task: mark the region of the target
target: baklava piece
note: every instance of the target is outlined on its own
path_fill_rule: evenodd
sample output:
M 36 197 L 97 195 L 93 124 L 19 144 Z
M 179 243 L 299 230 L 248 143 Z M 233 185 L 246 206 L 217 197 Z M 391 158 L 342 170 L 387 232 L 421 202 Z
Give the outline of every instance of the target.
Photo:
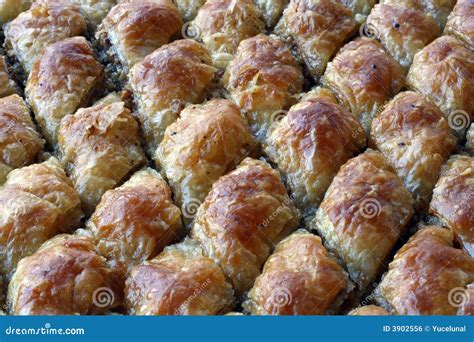
M 465 251 L 453 247 L 453 235 L 449 230 L 437 227 L 429 226 L 417 232 L 397 253 L 389 266 L 389 270 L 375 291 L 375 300 L 393 314 L 400 315 L 455 315 L 460 305 L 458 296 L 469 296 L 466 286 L 474 281 L 474 260 Z
M 368 286 L 380 273 L 388 256 L 413 214 L 413 199 L 400 180 L 380 153 L 370 150 L 350 160 L 341 168 L 327 192 L 310 226 L 318 232 L 326 243 L 325 245 L 343 262 L 353 280 L 358 286 L 360 292 L 365 292 Z
M 274 252 L 265 264 L 262 274 L 256 279 L 255 284 L 248 295 L 248 299 L 242 306 L 253 315 L 321 315 L 329 313 L 335 313 L 352 287 L 346 272 L 328 252 L 321 242 L 321 238 L 303 230 L 299 230 L 278 244 Z
M 132 116 L 129 109 L 125 108 L 123 101 L 107 105 L 97 105 L 93 107 L 78 110 L 75 115 L 68 115 L 62 119 L 58 137 L 58 141 L 63 163 L 67 166 L 75 187 L 80 196 L 85 214 L 90 214 L 99 202 L 102 196 L 106 191 L 115 187 L 120 183 L 131 173 L 145 163 L 146 159 L 141 148 L 138 128 L 138 124 Z
M 283 41 L 275 36 L 268 36 L 262 34 L 245 40 L 240 43 L 236 56 L 229 64 L 223 78 L 223 82 L 233 101 L 237 103 L 247 115 L 252 129 L 260 141 L 264 140 L 267 131 L 274 122 L 280 119 L 283 112 L 296 102 L 296 95 L 302 91 L 304 78 L 300 67 L 297 61 Z
M 246 120 L 239 107 L 227 100 L 217 99 L 201 105 L 190 105 L 182 111 L 179 119 L 167 128 L 162 142 L 158 148 L 155 157 L 156 163 L 162 170 L 173 190 L 176 202 L 181 208 L 186 223 L 190 222 L 194 216 L 199 205 L 204 199 L 214 182 L 221 176 L 233 169 L 248 155 L 258 156 L 258 145 L 249 128 Z
M 36 4 L 29 10 L 20 14 L 18 17 L 6 25 L 5 34 L 6 41 L 5 44 L 10 55 L 14 55 L 21 64 L 28 75 L 31 70 L 35 61 L 41 54 L 44 49 L 49 45 L 67 38 L 86 34 L 86 23 L 80 11 L 79 7 L 71 5 L 65 5 L 53 3 Z
M 427 210 L 433 189 L 438 179 L 441 168 L 456 146 L 457 140 L 442 113 L 438 108 L 418 93 L 409 91 L 398 94 L 385 108 L 383 112 L 373 120 L 371 134 L 371 145 L 383 153 L 414 198 L 417 211 Z
M 155 50 L 170 41 L 171 37 L 180 31 L 183 23 L 177 9 L 171 0 L 153 0 L 148 1 L 126 0 L 122 0 L 115 6 L 111 10 L 98 28 L 96 37 L 104 46 L 108 48 L 108 52 L 111 56 L 110 60 L 120 64 L 123 69 L 123 74 L 117 76 L 122 80 L 133 66 Z
M 148 147 L 148 151 L 152 156 L 163 138 L 166 128 L 177 119 L 180 112 L 187 103 L 201 103 L 207 95 L 215 75 L 216 70 L 212 65 L 212 60 L 207 50 L 198 42 L 188 39 L 173 42 L 158 49 L 133 67 L 130 74 L 130 83 L 138 109 L 138 114 Z
M 96 314 L 103 313 L 119 305 L 121 301 L 121 294 L 115 274 L 108 268 L 105 259 L 98 254 L 93 241 L 85 237 L 69 235 L 60 235 L 44 243 L 39 250 L 32 255 L 21 260 L 15 273 L 9 285 L 8 294 L 8 302 L 11 306 L 11 313 L 15 315 L 59 315 Z
M 433 193 L 433 197 L 430 206 L 429 212 L 441 220 L 442 224 L 451 229 L 455 237 L 469 253 L 474 258 L 474 158 L 460 155 L 455 155 L 450 158 L 442 171 Z
M 466 48 L 456 38 L 449 36 L 442 36 L 431 43 L 418 53 L 416 55 L 407 77 L 407 83 L 409 87 L 425 96 L 437 105 L 446 116 L 451 127 L 461 135 L 468 127 L 470 119 L 474 117 L 474 82 L 472 82 L 474 75 L 474 53 Z
M 264 30 L 264 24 L 259 15 L 258 9 L 251 0 L 207 0 L 205 4 L 201 7 L 194 21 L 190 23 L 189 32 L 185 33 L 190 38 L 195 38 L 203 42 L 206 47 L 211 54 L 215 66 L 220 69 L 225 69 L 229 62 L 233 57 L 240 42 L 245 39 L 255 36 Z
M 6 180 L 5 175 L 1 170 L 6 170 L 18 168 L 34 163 L 37 159 L 44 146 L 44 141 L 36 130 L 35 126 L 31 119 L 29 111 L 23 99 L 16 94 L 0 99 L 0 185 Z
M 352 157 L 365 147 L 366 143 L 364 131 L 355 116 L 342 106 L 337 104 L 336 100 L 329 90 L 323 88 L 319 88 L 309 93 L 297 104 L 290 108 L 289 112 L 278 124 L 265 141 L 265 151 L 270 160 L 275 163 L 285 179 L 291 190 L 292 198 L 306 218 L 314 214 L 331 182 L 339 169 L 348 159 Z
M 421 11 L 430 15 L 435 19 L 440 29 L 443 29 L 447 21 L 448 16 L 451 12 L 455 4 L 456 4 L 456 0 L 381 0 L 380 3 L 390 5 L 396 5 L 403 6 Z
M 62 118 L 67 115 L 75 113 L 78 108 L 89 105 L 100 89 L 104 82 L 104 74 L 102 65 L 94 58 L 94 54 L 88 42 L 82 37 L 74 37 L 49 45 L 34 64 L 26 85 L 25 95 L 35 114 L 36 119 L 47 141 L 54 147 L 57 142 L 57 133 Z
M 192 236 L 201 243 L 204 253 L 218 262 L 232 283 L 237 295 L 240 295 L 251 288 L 255 279 L 260 273 L 262 267 L 276 243 L 296 229 L 299 222 L 299 212 L 292 204 L 278 173 L 267 164 L 247 157 L 236 170 L 220 178 L 214 185 L 211 191 L 198 211 L 192 231 Z
M 474 3 L 470 0 L 458 0 L 456 5 L 453 10 L 449 16 L 448 21 L 445 28 L 444 33 L 455 37 L 461 41 L 468 49 L 474 50 Z
M 224 274 L 217 264 L 211 259 L 202 255 L 202 251 L 196 243 L 188 239 L 181 243 L 168 247 L 155 258 L 133 268 L 126 282 L 125 294 L 126 298 L 126 304 L 131 315 L 214 315 L 226 313 L 232 309 L 234 300 L 232 287 L 227 281 Z
M 0 2 L 0 28 L 6 23 L 11 20 L 15 18 L 22 12 L 28 10 L 34 1 L 32 0 L 4 0 Z
M 0 98 L 8 96 L 19 92 L 18 86 L 12 78 L 7 64 L 6 59 L 4 56 L 0 55 Z
M 257 6 L 259 10 L 261 16 L 264 20 L 267 28 L 272 29 L 277 23 L 280 17 L 283 12 L 289 1 L 290 0 L 254 0 L 254 2 Z
M 12 171 L 8 176 L 6 183 L 0 189 L 0 241 L 0 272 L 8 277 L 15 268 L 20 259 L 33 253 L 47 240 L 58 233 L 70 231 L 78 227 L 82 216 L 79 197 L 57 159 L 52 158 L 40 164 L 36 164 Z
M 373 305 L 368 305 L 366 306 L 358 307 L 358 308 L 351 310 L 348 314 L 348 315 L 361 316 L 382 316 L 389 315 L 389 313 L 383 308 L 379 306 Z
M 440 35 L 440 30 L 432 16 L 416 9 L 399 5 L 376 4 L 367 19 L 367 27 L 373 30 L 375 35 L 381 42 L 389 53 L 404 69 L 408 71 L 415 54 Z
M 123 185 L 115 189 L 107 191 L 103 196 L 94 213 L 86 225 L 97 241 L 98 252 L 107 259 L 109 265 L 123 280 L 132 267 L 156 256 L 166 246 L 180 237 L 181 224 L 181 213 L 178 207 L 174 205 L 171 196 L 171 192 L 167 184 L 155 170 L 148 168 L 136 173 Z
M 404 72 L 400 65 L 386 52 L 381 44 L 375 40 L 359 39 L 346 44 L 328 65 L 321 82 L 333 91 L 341 103 L 357 116 L 366 133 L 369 133 L 372 119 L 381 109 L 386 102 L 400 91 L 404 84 Z
M 357 25 L 352 15 L 352 11 L 345 7 L 338 0 L 291 0 L 283 15 L 274 31 L 290 44 L 296 46 L 298 52 L 312 77 L 318 79 L 323 73 L 328 62 L 354 31 Z

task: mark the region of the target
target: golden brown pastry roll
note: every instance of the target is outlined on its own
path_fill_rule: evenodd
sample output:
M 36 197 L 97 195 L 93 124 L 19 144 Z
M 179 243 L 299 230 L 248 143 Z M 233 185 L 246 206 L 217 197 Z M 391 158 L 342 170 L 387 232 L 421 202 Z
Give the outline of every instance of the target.
M 14 19 L 16 17 L 22 12 L 28 10 L 34 1 L 32 0 L 4 0 L 0 2 L 0 27 L 7 22 Z
M 175 200 L 182 210 L 185 222 L 189 223 L 193 218 L 199 205 L 204 199 L 214 182 L 221 176 L 231 170 L 243 159 L 248 155 L 258 156 L 258 145 L 249 128 L 246 120 L 239 107 L 227 100 L 217 99 L 201 105 L 195 105 L 189 106 L 183 110 L 178 120 L 167 128 L 162 142 L 158 148 L 155 157 L 156 163 L 162 170 L 173 190 Z
M 249 289 L 260 272 L 262 266 L 276 243 L 297 228 L 299 221 L 299 212 L 292 204 L 278 173 L 264 162 L 252 159 L 247 157 L 236 170 L 220 178 L 213 186 L 211 191 L 198 211 L 192 231 L 192 236 L 201 243 L 204 253 L 218 262 L 232 283 L 237 294 L 241 294 Z
M 69 115 L 63 118 L 59 131 L 58 142 L 64 164 L 68 166 L 68 170 L 81 199 L 83 209 L 88 215 L 92 212 L 106 191 L 113 188 L 123 181 L 125 177 L 144 164 L 146 159 L 141 148 L 137 123 L 122 101 L 108 105 L 98 105 L 88 108 L 78 110 L 75 115 Z
M 397 5 L 376 4 L 367 19 L 367 26 L 374 31 L 374 33 L 384 46 L 390 55 L 403 67 L 408 70 L 413 60 L 415 54 L 442 33 L 431 15 L 413 8 Z
M 375 117 L 372 123 L 371 138 L 371 145 L 375 147 L 382 152 L 392 166 L 414 198 L 417 211 L 427 209 L 430 201 L 432 192 L 438 178 L 442 166 L 446 161 L 456 146 L 457 140 L 442 113 L 438 108 L 418 93 L 408 91 L 399 94 L 386 106 L 382 113 Z
M 123 278 L 130 270 L 134 266 L 157 255 L 168 244 L 180 237 L 181 224 L 181 213 L 178 207 L 174 205 L 171 196 L 171 192 L 167 184 L 155 170 L 148 168 L 136 173 L 123 185 L 115 189 L 107 191 L 103 196 L 94 213 L 88 222 L 87 227 L 97 240 L 98 252 L 106 258 L 111 268 Z
M 389 315 L 389 313 L 383 308 L 379 306 L 373 305 L 366 305 L 368 306 L 364 306 L 356 308 L 352 310 L 347 314 L 349 315 L 362 316 L 382 316 Z
M 275 163 L 284 177 L 292 192 L 292 198 L 297 206 L 302 210 L 305 217 L 311 216 L 320 203 L 327 189 L 340 167 L 366 145 L 366 141 L 364 131 L 355 116 L 342 106 L 337 104 L 337 101 L 329 90 L 323 88 L 319 88 L 311 93 L 307 94 L 305 98 L 291 108 L 287 115 L 278 123 L 265 142 L 265 151 L 270 160 Z
M 338 0 L 291 0 L 283 15 L 274 31 L 281 36 L 290 44 L 296 46 L 298 52 L 312 76 L 317 79 L 321 76 L 325 69 L 328 62 L 335 53 L 354 31 L 356 27 L 357 23 L 352 17 L 352 11 L 345 7 Z
M 453 235 L 449 230 L 433 226 L 429 226 L 417 232 L 396 254 L 389 266 L 389 270 L 375 291 L 375 300 L 392 313 L 399 315 L 455 315 L 458 308 L 456 291 L 466 291 L 465 287 L 474 281 L 474 259 L 462 250 L 453 247 Z
M 460 155 L 454 155 L 448 161 L 442 171 L 439 179 L 433 192 L 433 197 L 430 205 L 429 212 L 441 220 L 443 224 L 453 231 L 454 235 L 461 243 L 471 256 L 474 257 L 474 158 Z
M 30 164 L 36 161 L 39 153 L 43 150 L 44 141 L 36 130 L 34 123 L 33 123 L 27 106 L 23 99 L 16 94 L 0 99 L 0 163 L 13 168 L 19 168 Z
M 261 315 L 322 315 L 326 313 L 334 313 L 352 288 L 352 285 L 345 271 L 328 252 L 321 242 L 321 238 L 303 230 L 299 230 L 282 241 L 277 245 L 274 252 L 265 264 L 262 274 L 257 278 L 253 287 L 248 294 L 248 299 L 242 306 L 252 314 Z
M 438 25 L 441 29 L 445 26 L 448 16 L 456 3 L 456 0 L 382 0 L 379 2 L 383 4 L 394 5 L 400 5 L 418 10 L 429 14 L 434 17 Z
M 232 309 L 234 300 L 232 287 L 226 280 L 224 274 L 217 264 L 211 259 L 202 255 L 202 252 L 198 245 L 191 240 L 187 239 L 183 242 L 172 246 L 166 247 L 164 251 L 155 258 L 133 268 L 126 282 L 125 294 L 127 307 L 132 315 L 213 315 L 226 313 Z
M 472 124 L 471 124 L 470 128 L 467 133 L 466 138 L 466 146 L 468 150 L 472 153 L 474 153 L 474 123 Z
M 407 83 L 410 88 L 424 95 L 438 106 L 449 120 L 450 126 L 457 131 L 464 131 L 469 123 L 469 117 L 474 117 L 474 84 L 472 80 L 474 76 L 474 53 L 466 48 L 456 39 L 450 36 L 442 36 L 431 43 L 418 53 L 416 55 L 407 77 Z M 465 118 L 458 118 L 464 113 Z
M 175 34 L 180 31 L 182 24 L 181 18 L 177 9 L 171 0 L 161 0 L 145 1 L 127 0 L 121 1 L 112 8 L 98 29 L 96 36 L 104 45 L 109 47 L 109 53 L 116 56 L 124 69 L 124 73 L 127 74 L 131 67 L 161 46 L 169 42 L 171 37 Z
M 63 315 L 86 314 L 99 314 L 116 307 L 121 302 L 121 295 L 115 275 L 107 266 L 105 259 L 98 254 L 92 240 L 88 238 L 71 235 L 60 235 L 44 243 L 39 250 L 32 255 L 21 260 L 15 273 L 9 285 L 8 294 L 8 301 L 11 306 L 11 313 L 15 315 Z
M 90 104 L 91 100 L 103 85 L 104 77 L 103 67 L 94 57 L 94 53 L 84 37 L 74 37 L 57 42 L 48 46 L 34 64 L 27 82 L 25 93 L 28 101 L 32 107 L 37 121 L 42 130 L 45 137 L 50 144 L 54 146 L 57 141 L 57 132 L 62 118 L 69 114 L 74 114 L 79 107 Z
M 343 5 L 349 8 L 353 13 L 357 22 L 360 23 L 364 22 L 366 17 L 371 11 L 377 1 L 375 0 L 338 0 L 341 1 Z
M 16 84 L 11 77 L 6 61 L 5 57 L 1 55 L 0 56 L 0 98 L 8 96 L 12 94 L 18 93 L 18 88 Z
M 375 40 L 359 39 L 346 44 L 328 65 L 321 82 L 333 91 L 341 103 L 357 116 L 368 135 L 372 119 L 389 99 L 398 93 L 404 85 L 404 72 L 400 65 L 386 52 L 381 44 Z
M 383 268 L 383 264 L 413 214 L 413 199 L 408 191 L 381 154 L 368 149 L 366 152 L 350 160 L 341 168 L 328 190 L 310 226 L 318 232 L 324 240 L 328 248 L 344 263 L 352 279 L 358 286 L 359 290 L 363 292 Z
M 280 115 L 282 110 L 287 108 L 296 102 L 296 95 L 302 91 L 303 81 L 303 74 L 297 61 L 283 41 L 275 36 L 268 36 L 262 34 L 245 40 L 240 43 L 236 56 L 229 64 L 224 75 L 223 82 L 233 101 L 237 103 L 247 114 L 252 129 L 260 141 L 264 140 L 267 131 L 271 125 Z
M 15 19 L 6 25 L 5 32 L 6 43 L 5 44 L 11 55 L 13 53 L 28 74 L 31 70 L 34 63 L 44 49 L 49 45 L 64 39 L 85 34 L 86 28 L 86 23 L 80 11 L 79 7 L 71 5 L 64 5 L 52 3 L 37 4 L 29 10 L 22 13 Z
M 474 8 L 473 4 L 471 0 L 458 0 L 453 10 L 449 16 L 448 21 L 445 27 L 444 34 L 452 35 L 461 41 L 468 48 L 474 51 Z
M 179 11 L 181 16 L 185 22 L 187 22 L 193 20 L 197 14 L 200 7 L 203 6 L 206 1 L 207 0 L 176 0 L 172 1 L 174 2 Z
M 20 259 L 31 254 L 37 250 L 43 242 L 60 232 L 70 231 L 78 226 L 82 215 L 79 197 L 60 165 L 58 159 L 51 158 L 44 163 L 36 164 L 12 171 L 8 176 L 7 182 L 0 189 L 0 236 L 0 273 L 9 276 Z
M 194 21 L 190 25 L 191 33 L 189 38 L 196 38 L 202 41 L 211 54 L 215 66 L 221 69 L 225 68 L 234 55 L 240 42 L 245 39 L 252 37 L 256 35 L 264 30 L 264 24 L 259 15 L 258 9 L 251 0 L 207 0 L 205 4 L 201 7 Z M 196 37 L 192 37 L 193 31 Z
M 190 39 L 186 39 L 173 42 L 158 49 L 132 68 L 130 75 L 130 83 L 138 109 L 138 114 L 147 143 L 150 155 L 154 154 L 156 148 L 163 138 L 166 127 L 176 120 L 179 113 L 186 103 L 200 103 L 204 99 L 213 80 L 216 70 L 212 65 L 211 57 L 203 45 Z
M 283 12 L 289 1 L 290 0 L 254 0 L 254 2 L 257 6 L 259 10 L 261 16 L 264 20 L 266 25 L 269 29 L 273 28 L 277 23 L 280 17 Z

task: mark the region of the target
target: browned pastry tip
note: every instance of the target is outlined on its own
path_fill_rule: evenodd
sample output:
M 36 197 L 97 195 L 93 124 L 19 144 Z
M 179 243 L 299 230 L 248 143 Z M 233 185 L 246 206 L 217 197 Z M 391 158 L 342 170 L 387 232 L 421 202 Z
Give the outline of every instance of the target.
M 181 236 L 181 213 L 178 207 L 174 205 L 171 196 L 171 192 L 167 184 L 155 170 L 148 168 L 136 173 L 125 183 L 120 187 L 107 191 L 103 196 L 94 213 L 88 222 L 87 226 L 97 241 L 97 249 L 100 254 L 105 257 L 112 270 L 123 278 L 136 265 L 157 255 L 167 245 Z
M 78 110 L 75 115 L 69 115 L 63 118 L 59 131 L 58 142 L 63 163 L 67 165 L 76 189 L 80 196 L 83 208 L 86 213 L 90 214 L 99 202 L 102 195 L 108 190 L 113 188 L 123 181 L 125 177 L 145 163 L 146 159 L 141 148 L 137 122 L 121 101 L 113 104 L 101 104 L 88 108 Z
M 384 262 L 413 214 L 413 199 L 381 153 L 368 150 L 366 152 L 348 161 L 339 171 L 328 190 L 310 226 L 318 232 L 324 240 L 327 247 L 341 260 L 348 270 L 352 280 L 358 285 L 358 289 L 363 292 L 384 267 Z
M 69 114 L 74 114 L 79 107 L 89 105 L 95 94 L 103 84 L 104 78 L 103 66 L 94 58 L 94 52 L 84 37 L 72 37 L 52 44 L 45 48 L 34 64 L 26 85 L 25 94 L 35 114 L 35 117 L 47 140 L 53 147 L 57 142 L 57 132 L 62 118 Z
M 346 273 L 333 257 L 327 251 L 321 242 L 321 238 L 303 230 L 299 230 L 279 243 L 274 252 L 265 264 L 262 274 L 257 278 L 253 287 L 248 295 L 248 299 L 242 306 L 252 314 L 263 315 L 319 315 L 336 310 L 352 287 Z
M 449 16 L 448 21 L 445 27 L 444 34 L 452 35 L 458 39 L 469 49 L 474 50 L 474 7 L 471 0 L 458 0 L 453 10 Z
M 192 230 L 192 236 L 201 243 L 204 253 L 218 262 L 232 283 L 237 294 L 241 294 L 250 288 L 275 244 L 295 229 L 299 222 L 299 212 L 292 204 L 278 173 L 264 162 L 250 158 L 246 158 L 237 169 L 222 177 L 213 185 L 212 189 L 199 209 Z
M 226 313 L 232 309 L 234 300 L 232 287 L 226 280 L 224 274 L 217 264 L 211 259 L 203 256 L 199 247 L 193 242 L 187 239 L 182 243 L 168 247 L 155 258 L 133 268 L 127 281 L 125 290 L 126 304 L 131 314 L 138 315 L 213 315 Z
M 387 273 L 375 291 L 375 299 L 392 313 L 400 315 L 455 315 L 465 299 L 459 297 L 464 297 L 468 295 L 466 286 L 474 281 L 474 260 L 465 251 L 453 247 L 453 235 L 448 229 L 428 225 L 419 231 L 398 251 L 390 265 Z
M 472 257 L 474 257 L 474 158 L 460 155 L 454 155 L 449 159 L 447 163 L 443 168 L 439 179 L 433 192 L 433 197 L 430 205 L 429 212 L 437 217 L 451 230 L 455 236 Z
M 167 128 L 162 142 L 156 151 L 155 160 L 162 170 L 174 192 L 174 197 L 177 203 L 182 209 L 184 221 L 189 224 L 195 215 L 198 206 L 202 202 L 216 180 L 239 164 L 242 159 L 249 155 L 258 156 L 258 145 L 249 128 L 246 120 L 239 107 L 230 101 L 221 99 L 216 99 L 200 105 L 192 105 L 187 107 L 182 111 L 178 120 Z
M 362 306 L 354 309 L 349 312 L 348 315 L 365 316 L 382 316 L 389 315 L 389 313 L 383 308 L 379 306 L 373 305 L 369 305 L 365 306 Z
M 367 134 L 369 134 L 371 122 L 387 101 L 401 90 L 404 84 L 404 72 L 400 65 L 389 55 L 378 41 L 360 38 L 345 45 L 328 65 L 321 82 L 334 92 L 340 102 L 358 117 Z
M 135 65 L 130 71 L 130 83 L 138 109 L 138 114 L 148 147 L 148 151 L 152 156 L 163 137 L 166 127 L 176 120 L 180 112 L 187 103 L 199 103 L 204 100 L 214 78 L 216 70 L 212 65 L 211 57 L 203 45 L 193 40 L 182 39 L 163 46 Z
M 60 235 L 48 241 L 34 254 L 21 260 L 15 273 L 9 285 L 8 294 L 8 302 L 11 306 L 11 313 L 15 315 L 55 315 L 96 314 L 102 313 L 119 305 L 121 301 L 121 294 L 114 274 L 107 267 L 105 260 L 97 252 L 92 240 L 85 237 L 69 235 Z
M 252 129 L 260 141 L 264 139 L 267 131 L 274 122 L 281 116 L 282 110 L 286 110 L 291 105 L 296 102 L 296 95 L 302 91 L 303 75 L 300 67 L 297 61 L 283 41 L 275 36 L 268 36 L 261 34 L 245 40 L 240 43 L 235 57 L 229 64 L 223 77 L 223 83 L 235 103 L 240 106 L 247 115 Z
M 331 0 L 291 0 L 274 31 L 281 36 L 290 44 L 294 44 L 299 54 L 306 65 L 312 77 L 318 79 L 324 71 L 328 62 L 342 45 L 355 31 L 357 24 L 353 17 L 352 11 L 337 1 Z
M 397 95 L 372 122 L 371 137 L 371 145 L 377 147 L 385 156 L 414 198 L 417 211 L 422 211 L 426 210 L 431 199 L 431 195 L 443 165 L 457 144 L 457 140 L 442 113 L 439 109 L 420 94 L 411 91 L 407 91 Z

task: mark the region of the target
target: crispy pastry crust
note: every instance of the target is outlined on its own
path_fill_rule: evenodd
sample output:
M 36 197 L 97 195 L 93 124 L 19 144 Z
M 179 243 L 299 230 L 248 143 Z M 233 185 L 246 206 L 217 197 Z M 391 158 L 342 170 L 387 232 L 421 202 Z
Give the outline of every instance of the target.
M 153 155 L 164 134 L 166 127 L 176 120 L 184 105 L 188 103 L 200 103 L 204 99 L 214 77 L 216 70 L 212 65 L 211 57 L 203 45 L 189 39 L 183 39 L 166 45 L 158 49 L 133 67 L 130 73 L 130 82 L 138 108 L 138 114 L 147 143 L 150 155 Z
M 357 116 L 368 135 L 372 119 L 381 109 L 386 102 L 400 91 L 404 84 L 404 73 L 402 68 L 393 58 L 389 56 L 380 43 L 375 40 L 357 39 L 344 46 L 328 66 L 321 82 L 333 91 L 341 103 Z
M 140 145 L 140 139 L 138 133 L 138 125 L 122 101 L 108 105 L 98 105 L 85 109 L 81 109 L 74 115 L 68 115 L 62 120 L 59 132 L 58 141 L 63 163 L 67 165 L 76 189 L 80 196 L 84 211 L 90 215 L 99 202 L 101 197 L 106 191 L 115 187 L 129 174 L 144 164 L 146 160 Z
M 466 156 L 454 155 L 448 161 L 442 171 L 433 193 L 433 198 L 430 207 L 430 213 L 438 217 L 446 226 L 452 230 L 455 236 L 472 257 L 474 257 L 474 158 Z
M 359 307 L 357 308 L 352 310 L 347 314 L 349 315 L 364 316 L 382 316 L 389 315 L 389 313 L 383 308 L 379 306 L 373 305 L 369 305 L 365 306 Z
M 262 161 L 246 158 L 236 170 L 220 178 L 213 186 L 211 191 L 198 211 L 191 235 L 200 242 L 206 255 L 214 259 L 220 264 L 226 275 L 231 281 L 238 296 L 250 288 L 275 244 L 295 229 L 299 222 L 299 212 L 293 205 L 287 194 L 278 172 Z
M 105 45 L 105 40 L 109 41 L 115 54 L 117 55 L 127 74 L 131 67 L 161 46 L 168 43 L 173 35 L 180 31 L 182 25 L 182 21 L 178 11 L 171 0 L 154 0 L 150 1 L 122 0 L 115 6 L 110 11 L 102 22 L 97 31 L 96 36 Z
M 410 66 L 416 53 L 441 34 L 440 30 L 432 16 L 416 9 L 399 5 L 376 4 L 367 19 L 367 25 L 374 30 L 374 33 L 394 59 L 403 67 L 407 70 Z
M 6 183 L 0 189 L 0 241 L 0 273 L 9 276 L 20 259 L 31 254 L 37 250 L 43 242 L 60 232 L 68 231 L 78 227 L 82 215 L 79 197 L 60 165 L 58 160 L 52 158 L 41 164 L 36 164 L 10 172 Z
M 448 34 L 454 36 L 462 42 L 464 43 L 467 48 L 474 50 L 474 7 L 471 0 L 458 0 L 456 5 L 453 10 L 449 16 L 444 32 L 444 34 Z
M 353 13 L 357 22 L 361 23 L 366 20 L 365 19 L 366 17 L 371 11 L 377 1 L 375 0 L 340 0 L 344 6 L 345 6 L 350 9 Z
M 261 34 L 245 40 L 240 43 L 236 56 L 229 64 L 223 78 L 223 83 L 233 100 L 246 112 L 252 129 L 256 134 L 257 138 L 262 141 L 265 137 L 267 131 L 271 125 L 281 114 L 281 110 L 286 109 L 296 102 L 296 95 L 302 91 L 303 75 L 300 66 L 286 45 L 278 37 Z
M 4 24 L 18 16 L 22 12 L 28 10 L 34 1 L 32 0 L 4 0 L 0 2 L 0 28 Z
M 382 113 L 373 120 L 371 134 L 371 145 L 381 151 L 403 181 L 415 200 L 417 211 L 426 210 L 431 199 L 431 195 L 442 167 L 455 147 L 457 140 L 442 113 L 438 108 L 418 93 L 408 91 L 399 94 L 387 105 Z
M 8 96 L 13 94 L 18 93 L 18 88 L 16 84 L 12 79 L 9 72 L 6 62 L 6 60 L 4 56 L 0 55 L 0 98 Z
M 316 79 L 322 75 L 328 62 L 341 46 L 355 30 L 357 23 L 353 18 L 352 11 L 345 7 L 337 1 L 331 0 L 291 0 L 283 15 L 275 29 L 276 33 L 283 37 L 290 44 L 294 44 L 297 48 L 299 54 L 306 65 L 311 75 Z
M 263 18 L 267 27 L 267 28 L 271 29 L 277 24 L 278 20 L 283 12 L 289 1 L 290 0 L 254 0 L 254 2 L 257 6 L 259 10 L 260 14 Z
M 44 143 L 36 129 L 34 124 L 31 119 L 29 111 L 23 99 L 16 94 L 0 99 L 0 163 L 8 166 L 12 168 L 19 168 L 30 164 L 36 161 L 39 153 L 43 150 Z
M 334 179 L 323 200 L 310 227 L 317 230 L 326 243 L 327 247 L 336 254 L 346 266 L 352 279 L 363 292 L 379 273 L 383 267 L 383 263 L 414 212 L 412 207 L 413 199 L 399 178 L 393 173 L 391 168 L 380 153 L 369 150 L 364 153 L 348 161 L 340 170 Z
M 69 114 L 74 114 L 79 107 L 90 104 L 92 98 L 105 78 L 103 68 L 99 62 L 95 60 L 93 51 L 84 37 L 74 37 L 49 45 L 34 64 L 26 86 L 25 94 L 35 114 L 36 119 L 48 142 L 54 146 L 57 142 L 57 132 L 62 118 Z
M 410 88 L 422 94 L 431 100 L 442 110 L 446 117 L 453 116 L 451 126 L 458 128 L 455 119 L 459 111 L 464 111 L 466 116 L 474 117 L 474 84 L 472 81 L 474 77 L 474 54 L 463 46 L 458 40 L 450 36 L 442 36 L 431 43 L 418 53 L 416 55 L 407 77 L 407 83 Z M 460 128 L 467 129 L 466 125 Z
M 127 307 L 132 315 L 213 315 L 225 313 L 231 310 L 233 306 L 233 291 L 231 286 L 226 280 L 224 274 L 217 264 L 211 259 L 203 256 L 200 248 L 189 240 L 185 240 L 185 242 L 168 247 L 157 257 L 138 266 L 133 269 L 126 283 L 125 295 Z
M 453 247 L 453 235 L 449 230 L 432 226 L 428 226 L 416 233 L 397 253 L 389 266 L 389 270 L 375 291 L 375 299 L 393 314 L 402 315 L 455 315 L 458 309 L 455 303 L 456 299 L 453 291 L 462 289 L 474 281 L 474 259 L 462 250 Z
M 278 244 L 274 252 L 265 264 L 262 274 L 256 279 L 255 284 L 249 293 L 249 298 L 242 306 L 252 314 L 263 315 L 322 315 L 332 308 L 336 308 L 341 303 L 347 292 L 352 286 L 345 271 L 328 252 L 322 244 L 321 238 L 305 231 L 299 230 Z
M 173 190 L 176 202 L 182 209 L 185 222 L 189 223 L 195 215 L 198 205 L 204 200 L 212 185 L 218 178 L 233 169 L 245 157 L 249 155 L 258 156 L 258 144 L 253 136 L 239 107 L 228 100 L 216 99 L 201 105 L 192 105 L 183 110 L 178 120 L 167 128 L 164 138 L 155 155 L 155 161 L 162 169 Z
M 8 301 L 11 306 L 11 313 L 15 315 L 56 315 L 95 314 L 102 313 L 120 304 L 121 295 L 114 275 L 107 267 L 106 260 L 96 252 L 96 247 L 89 238 L 70 235 L 60 235 L 47 242 L 34 254 L 21 260 L 9 286 L 8 295 Z
M 302 210 L 305 216 L 311 216 L 322 200 L 323 196 L 340 167 L 366 145 L 364 130 L 354 115 L 340 105 L 329 90 L 323 88 L 319 88 L 307 94 L 304 99 L 291 108 L 287 115 L 277 125 L 265 142 L 265 151 L 271 161 L 275 163 L 284 176 L 292 192 L 292 198 L 297 206 Z
M 470 154 L 474 153 L 474 123 L 472 124 L 471 124 L 470 128 L 467 133 L 466 136 L 466 145 L 467 149 L 472 153 Z
M 197 31 L 197 37 L 189 37 L 196 38 L 202 41 L 211 54 L 215 66 L 221 69 L 225 68 L 234 55 L 240 42 L 245 39 L 252 37 L 263 31 L 264 27 L 264 22 L 260 19 L 258 10 L 251 0 L 208 0 L 200 9 L 195 19 L 191 24 L 193 28 Z
M 198 12 L 199 8 L 205 4 L 206 0 L 175 0 L 172 2 L 174 2 L 179 11 L 182 18 L 185 22 L 189 22 L 195 18 Z
M 22 13 L 7 25 L 5 30 L 6 44 L 10 54 L 14 54 L 28 74 L 31 70 L 34 63 L 48 45 L 62 40 L 71 37 L 83 35 L 86 30 L 86 24 L 78 6 L 50 3 L 36 5 L 28 11 Z
M 131 179 L 116 189 L 107 191 L 104 195 L 87 225 L 97 240 L 97 248 L 99 253 L 106 258 L 111 269 L 123 278 L 134 266 L 157 255 L 166 246 L 180 236 L 181 224 L 181 213 L 178 207 L 174 205 L 169 187 L 159 174 L 150 167 L 134 174 Z

